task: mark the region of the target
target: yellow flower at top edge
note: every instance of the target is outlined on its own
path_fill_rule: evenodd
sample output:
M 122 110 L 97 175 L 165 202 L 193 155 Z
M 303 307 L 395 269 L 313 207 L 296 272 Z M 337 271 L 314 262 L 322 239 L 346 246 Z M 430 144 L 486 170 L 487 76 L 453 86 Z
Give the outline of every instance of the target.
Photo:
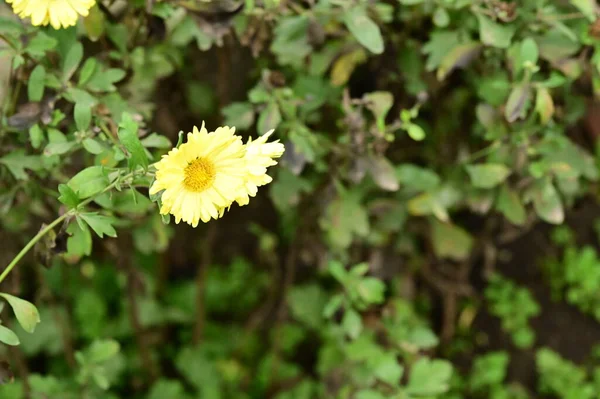
M 95 4 L 97 0 L 6 0 L 12 7 L 15 14 L 22 18 L 30 17 L 32 25 L 37 26 L 45 26 L 49 24 L 55 29 L 65 28 L 76 25 L 79 16 L 87 16 L 90 10 Z
M 272 132 L 267 133 L 257 140 L 244 145 L 240 137 L 235 135 L 235 128 L 221 127 L 209 133 L 203 125 L 199 131 L 195 126 L 193 132 L 187 134 L 187 142 L 172 150 L 155 164 L 156 170 L 156 179 L 150 190 L 151 195 L 162 192 L 160 214 L 173 214 L 177 223 L 183 221 L 195 227 L 201 222 L 206 222 L 221 217 L 234 201 L 244 204 L 248 204 L 248 196 L 256 195 L 257 187 L 269 183 L 272 179 L 266 175 L 266 168 L 277 163 L 271 159 L 282 155 L 284 146 L 277 142 L 269 143 L 265 142 Z

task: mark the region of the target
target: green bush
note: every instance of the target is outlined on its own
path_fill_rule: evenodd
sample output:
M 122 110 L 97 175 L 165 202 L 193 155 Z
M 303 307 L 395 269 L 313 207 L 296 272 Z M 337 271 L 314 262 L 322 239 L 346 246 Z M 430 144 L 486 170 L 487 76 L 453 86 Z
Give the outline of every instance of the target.
M 598 154 L 597 99 L 600 94 L 600 25 L 597 5 L 591 0 L 506 2 L 497 0 L 300 1 L 74 0 L 67 2 L 16 0 L 0 3 L 0 250 L 2 313 L 0 329 L 0 398 L 280 399 L 479 398 L 592 398 L 600 395 L 598 360 L 563 354 L 530 319 L 551 317 L 549 297 L 574 306 L 568 311 L 599 316 L 600 267 L 594 243 L 581 244 L 577 222 L 570 231 L 564 221 L 583 203 L 597 205 Z M 512 354 L 530 355 L 536 380 L 510 372 Z M 504 261 L 507 254 L 527 253 L 527 266 Z M 530 231 L 543 237 L 546 247 L 536 249 L 527 238 Z M 500 333 L 485 324 L 486 314 L 500 320 Z M 549 239 L 545 224 L 562 225 Z M 578 336 L 567 324 L 559 336 Z M 212 134 L 186 134 L 204 126 Z M 523 279 L 523 269 L 530 268 L 534 279 Z

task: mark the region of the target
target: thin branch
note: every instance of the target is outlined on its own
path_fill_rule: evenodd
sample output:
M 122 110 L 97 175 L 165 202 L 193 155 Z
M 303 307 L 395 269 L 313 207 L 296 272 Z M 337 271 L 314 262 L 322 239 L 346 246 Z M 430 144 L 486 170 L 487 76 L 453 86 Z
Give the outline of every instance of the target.
M 202 246 L 202 251 L 196 279 L 196 306 L 195 304 L 196 314 L 195 323 L 193 333 L 192 342 L 196 345 L 201 342 L 203 335 L 206 318 L 205 301 L 205 287 L 208 270 L 212 261 L 212 249 L 214 245 L 217 230 L 216 223 L 210 223 L 207 229 L 207 233 Z

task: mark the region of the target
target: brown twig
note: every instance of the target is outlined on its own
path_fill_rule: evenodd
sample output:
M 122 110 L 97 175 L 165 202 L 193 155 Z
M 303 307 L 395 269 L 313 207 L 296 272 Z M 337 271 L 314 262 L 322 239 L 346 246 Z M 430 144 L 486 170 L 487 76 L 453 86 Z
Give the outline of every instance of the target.
M 217 231 L 215 222 L 208 225 L 206 237 L 201 247 L 202 251 L 196 279 L 196 303 L 195 307 L 196 311 L 196 319 L 193 332 L 192 342 L 196 345 L 202 340 L 206 318 L 205 301 L 205 289 L 207 273 L 211 263 L 212 263 L 212 251 Z

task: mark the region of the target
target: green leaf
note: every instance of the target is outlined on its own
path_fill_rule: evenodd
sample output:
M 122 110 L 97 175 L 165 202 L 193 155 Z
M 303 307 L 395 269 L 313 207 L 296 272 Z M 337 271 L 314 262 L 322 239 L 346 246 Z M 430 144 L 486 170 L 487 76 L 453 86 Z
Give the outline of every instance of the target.
M 471 252 L 473 244 L 473 239 L 469 233 L 458 226 L 448 223 L 443 223 L 434 219 L 432 222 L 432 241 L 435 253 L 440 258 L 447 258 L 459 261 L 467 259 Z
M 373 372 L 376 377 L 380 380 L 392 386 L 396 386 L 399 382 L 404 370 L 402 365 L 399 364 L 395 354 L 393 353 L 386 353 L 386 354 L 378 358 L 374 366 Z
M 537 89 L 535 109 L 540 117 L 540 122 L 544 125 L 548 123 L 554 114 L 555 109 L 553 100 L 551 95 L 548 89 L 544 87 L 540 87 Z
M 35 156 L 25 155 L 25 150 L 15 150 L 0 158 L 0 163 L 6 166 L 16 179 L 21 180 L 27 180 L 28 176 L 24 169 L 29 169 L 36 171 L 44 168 L 39 156 Z
M 446 78 L 450 73 L 456 69 L 463 68 L 465 67 L 480 54 L 482 47 L 480 43 L 476 42 L 472 42 L 470 43 L 461 44 L 452 48 L 452 50 L 444 49 L 444 55 L 441 60 L 438 68 L 436 77 L 440 81 Z
M 344 23 L 348 29 L 361 45 L 362 45 L 374 54 L 382 54 L 384 50 L 384 42 L 378 25 L 370 19 L 364 7 L 360 6 L 356 6 L 349 9 L 344 15 Z
M 133 170 L 140 166 L 145 169 L 148 169 L 149 161 L 143 146 L 138 136 L 138 124 L 132 119 L 131 115 L 123 112 L 121 121 L 119 125 L 118 134 L 119 139 L 129 154 L 128 163 L 130 170 Z
M 76 208 L 80 201 L 80 200 L 76 193 L 69 186 L 65 184 L 59 184 L 58 189 L 60 195 L 58 199 L 60 202 L 66 205 L 70 208 Z
M 356 399 L 386 399 L 386 396 L 375 390 L 367 389 L 366 390 L 362 390 L 356 393 L 355 398 Z
M 527 63 L 531 63 L 532 65 L 536 65 L 538 61 L 539 53 L 538 47 L 536 42 L 531 38 L 527 38 L 521 43 L 520 52 L 520 59 L 523 64 Z
M 359 336 L 361 332 L 363 327 L 362 320 L 360 316 L 356 311 L 352 309 L 348 309 L 344 314 L 342 321 L 342 325 L 346 333 L 351 339 L 355 339 Z
M 106 19 L 104 12 L 95 4 L 89 11 L 88 15 L 83 21 L 83 25 L 87 34 L 87 35 L 92 42 L 96 42 L 103 35 L 105 31 L 105 27 Z
M 4 293 L 0 293 L 0 296 L 7 300 L 7 301 L 12 308 L 15 315 L 19 323 L 23 328 L 23 329 L 29 333 L 34 333 L 36 326 L 40 321 L 40 318 L 38 310 L 32 303 L 14 296 Z
M 531 87 L 527 84 L 520 84 L 512 89 L 506 104 L 505 111 L 505 117 L 508 122 L 511 123 L 515 122 L 516 120 L 525 116 L 526 110 L 526 106 L 528 102 L 531 95 Z
M 117 234 L 111 223 L 114 220 L 110 217 L 101 215 L 95 212 L 93 213 L 82 213 L 77 216 L 80 217 L 89 225 L 100 238 L 103 238 L 105 234 L 110 237 L 116 237 Z
M 90 256 L 92 249 L 92 236 L 89 229 L 84 223 L 83 228 L 77 223 L 71 223 L 67 229 L 67 233 L 71 235 L 67 240 L 67 251 L 68 255 L 80 257 L 81 256 Z
M 479 22 L 479 30 L 481 42 L 487 45 L 504 49 L 510 47 L 513 36 L 515 32 L 515 26 L 511 25 L 502 25 L 492 21 L 491 19 L 481 14 L 477 14 Z
M 97 364 L 105 362 L 109 360 L 118 354 L 120 350 L 120 345 L 117 341 L 110 339 L 105 339 L 101 340 L 96 340 L 86 349 L 85 353 L 85 357 L 88 362 Z
M 79 78 L 78 85 L 81 86 L 88 82 L 89 80 L 93 75 L 95 71 L 97 66 L 97 62 L 95 58 L 87 58 L 82 67 L 79 74 Z
M 388 191 L 397 191 L 400 186 L 393 165 L 388 159 L 383 156 L 375 156 L 373 155 L 368 158 L 368 169 L 375 183 L 382 189 Z
M 95 139 L 89 138 L 87 138 L 82 141 L 83 146 L 86 150 L 92 154 L 96 155 L 101 154 L 106 150 L 106 148 L 102 143 Z
M 367 101 L 367 107 L 374 115 L 376 119 L 379 130 L 382 131 L 385 129 L 385 119 L 390 109 L 392 108 L 394 100 L 393 96 L 390 92 L 382 91 L 378 91 L 363 95 L 363 99 Z
M 29 135 L 31 144 L 33 148 L 38 149 L 41 147 L 42 142 L 44 139 L 44 134 L 39 124 L 34 124 L 29 130 Z
M 407 387 L 407 391 L 410 395 L 419 396 L 429 396 L 438 395 L 447 392 L 449 388 L 449 384 L 452 373 L 452 367 L 450 363 L 444 360 L 432 360 L 428 358 L 422 357 L 411 367 L 410 376 Z
M 273 129 L 276 129 L 279 124 L 281 123 L 282 119 L 279 107 L 276 101 L 273 100 L 268 103 L 266 108 L 260 113 L 258 120 L 257 126 L 258 134 L 263 134 Z
M 564 220 L 564 212 L 561 199 L 553 184 L 549 180 L 545 179 L 542 183 L 533 188 L 533 202 L 535 211 L 542 220 L 552 224 L 561 224 Z
M 581 11 L 590 22 L 594 22 L 596 19 L 595 11 L 597 6 L 595 0 L 570 0 L 570 3 Z
M 413 123 L 408 123 L 406 129 L 407 133 L 411 139 L 415 140 L 416 141 L 421 141 L 425 139 L 426 135 L 426 134 L 422 127 L 417 124 Z
M 4 343 L 4 344 L 12 346 L 16 346 L 20 344 L 20 341 L 18 337 L 13 331 L 2 325 L 0 325 L 0 342 Z
M 91 108 L 81 103 L 76 103 L 74 109 L 74 116 L 77 128 L 79 132 L 83 132 L 87 131 L 90 125 L 92 116 Z
M 476 188 L 489 189 L 494 187 L 501 183 L 509 176 L 511 172 L 509 168 L 502 164 L 487 163 L 489 164 L 466 165 L 466 170 L 470 177 L 472 183 Z
M 90 197 L 102 191 L 109 185 L 109 181 L 103 166 L 91 166 L 81 171 L 72 178 L 67 184 L 73 191 L 77 193 L 80 198 L 83 199 Z
M 64 154 L 68 152 L 78 144 L 73 141 L 70 142 L 52 142 L 47 145 L 44 150 L 44 155 L 48 157 L 55 155 L 60 155 Z
M 512 223 L 518 225 L 523 225 L 526 219 L 526 211 L 518 195 L 505 186 L 502 186 L 499 195 L 496 206 L 497 210 L 503 213 L 506 218 Z
M 328 297 L 321 287 L 315 284 L 308 285 L 298 285 L 291 289 L 288 294 L 287 299 L 291 312 L 295 319 L 316 330 L 320 329 L 324 320 L 323 315 L 323 311 Z
M 172 147 L 172 143 L 167 137 L 160 135 L 156 133 L 153 133 L 146 137 L 141 140 L 142 145 L 147 148 L 159 148 L 163 149 Z M 238 127 L 235 124 L 234 126 Z
M 248 103 L 244 102 L 234 102 L 222 109 L 222 113 L 225 119 L 225 123 L 229 126 L 234 126 L 238 129 L 243 130 L 249 129 L 254 122 L 254 110 L 252 105 Z M 266 132 L 267 130 L 261 131 Z
M 83 57 L 83 46 L 80 42 L 76 42 L 70 49 L 67 54 L 64 60 L 62 71 L 62 82 L 68 82 L 73 75 L 77 69 Z
M 28 85 L 28 95 L 29 101 L 33 102 L 37 102 L 41 101 L 44 93 L 46 72 L 44 66 L 39 63 L 34 69 L 31 74 L 29 78 Z

